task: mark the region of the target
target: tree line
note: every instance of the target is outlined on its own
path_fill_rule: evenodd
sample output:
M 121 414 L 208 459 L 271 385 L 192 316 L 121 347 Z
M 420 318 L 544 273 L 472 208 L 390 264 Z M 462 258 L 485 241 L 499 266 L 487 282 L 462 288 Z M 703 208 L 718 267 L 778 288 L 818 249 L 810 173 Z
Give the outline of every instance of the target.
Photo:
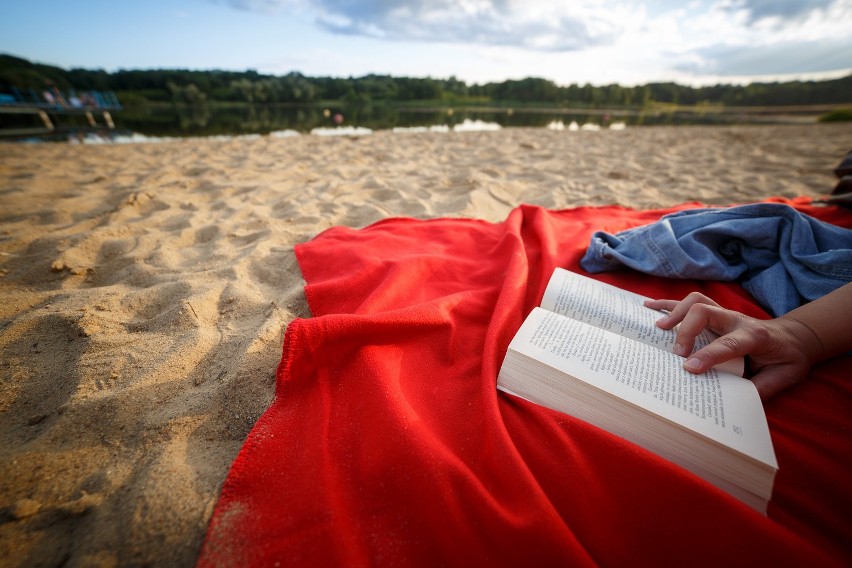
M 79 68 L 65 69 L 0 54 L 0 92 L 6 93 L 13 88 L 38 93 L 50 84 L 62 90 L 114 91 L 124 105 L 152 102 L 167 102 L 197 105 L 212 101 L 266 104 L 284 103 L 307 104 L 325 102 L 352 103 L 509 104 L 584 107 L 639 107 L 654 103 L 693 105 L 760 106 L 832 104 L 852 104 L 852 75 L 838 79 L 819 81 L 799 81 L 694 87 L 668 82 L 637 86 L 574 84 L 563 86 L 541 77 L 481 84 L 469 84 L 454 77 L 445 79 L 368 75 L 360 77 L 309 77 L 296 72 L 280 75 L 261 74 L 253 70 L 242 71 L 166 69 L 105 71 Z

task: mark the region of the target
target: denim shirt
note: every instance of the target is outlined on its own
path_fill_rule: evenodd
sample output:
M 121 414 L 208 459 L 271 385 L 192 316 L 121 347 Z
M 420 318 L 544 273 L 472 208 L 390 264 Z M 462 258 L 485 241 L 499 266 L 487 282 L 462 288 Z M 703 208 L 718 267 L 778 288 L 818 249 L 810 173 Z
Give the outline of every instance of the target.
M 662 217 L 660 221 L 611 235 L 600 231 L 593 234 L 580 266 L 593 273 L 613 270 L 625 266 L 650 274 L 673 278 L 739 281 L 761 306 L 775 317 L 828 293 L 852 280 L 852 230 L 831 225 L 806 215 L 785 204 L 762 203 L 726 208 L 708 208 L 682 211 Z

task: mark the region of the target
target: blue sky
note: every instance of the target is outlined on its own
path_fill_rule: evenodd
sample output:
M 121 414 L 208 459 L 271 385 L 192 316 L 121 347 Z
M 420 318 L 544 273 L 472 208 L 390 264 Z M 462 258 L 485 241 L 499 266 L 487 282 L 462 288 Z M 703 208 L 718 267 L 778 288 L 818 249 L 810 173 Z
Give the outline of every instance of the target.
M 0 52 L 67 68 L 137 69 L 166 68 L 254 70 L 272 75 L 298 71 L 307 75 L 358 76 L 370 73 L 443 78 L 453 76 L 471 83 L 535 76 L 549 78 L 560 84 L 579 83 L 631 85 L 670 80 L 692 85 L 842 76 L 852 71 L 852 0 L 643 0 L 326 0 L 4 0 L 0 8 Z

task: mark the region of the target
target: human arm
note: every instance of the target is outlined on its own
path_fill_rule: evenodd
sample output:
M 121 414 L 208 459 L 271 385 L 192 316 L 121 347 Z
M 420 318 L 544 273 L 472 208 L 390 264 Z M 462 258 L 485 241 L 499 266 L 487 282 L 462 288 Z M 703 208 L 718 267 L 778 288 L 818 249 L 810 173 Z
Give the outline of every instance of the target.
M 727 360 L 748 355 L 753 381 L 761 397 L 765 399 L 803 379 L 813 364 L 852 349 L 852 284 L 848 284 L 836 290 L 775 319 L 760 320 L 723 308 L 702 294 L 694 292 L 682 300 L 649 300 L 644 303 L 649 308 L 666 310 L 670 312 L 658 321 L 657 326 L 668 330 L 679 324 L 674 352 L 687 358 L 683 368 L 694 373 L 701 373 Z M 692 353 L 696 336 L 706 328 L 721 336 L 703 348 Z

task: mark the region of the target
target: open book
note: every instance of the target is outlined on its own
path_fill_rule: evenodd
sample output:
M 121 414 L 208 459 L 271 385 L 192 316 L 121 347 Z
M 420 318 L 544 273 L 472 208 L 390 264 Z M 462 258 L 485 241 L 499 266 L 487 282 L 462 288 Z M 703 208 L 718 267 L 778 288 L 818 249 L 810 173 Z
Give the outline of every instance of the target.
M 777 465 L 763 407 L 753 383 L 743 377 L 742 359 L 724 369 L 719 366 L 699 376 L 683 370 L 683 358 L 672 353 L 676 332 L 659 328 L 654 324 L 661 314 L 642 305 L 647 298 L 557 267 L 550 281 L 540 306 L 529 315 L 512 341 L 499 374 L 497 388 L 535 403 L 575 416 L 636 444 L 696 474 L 764 514 L 771 496 Z M 706 331 L 696 342 L 700 347 L 716 337 Z

